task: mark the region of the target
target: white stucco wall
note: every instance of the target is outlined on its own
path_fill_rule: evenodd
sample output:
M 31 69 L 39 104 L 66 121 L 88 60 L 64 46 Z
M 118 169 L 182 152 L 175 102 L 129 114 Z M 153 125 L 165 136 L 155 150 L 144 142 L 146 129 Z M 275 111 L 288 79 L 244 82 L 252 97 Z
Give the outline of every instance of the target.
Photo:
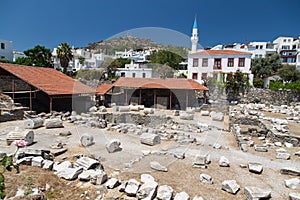
M 13 50 L 12 41 L 1 40 L 0 38 L 0 59 L 6 59 L 10 61 L 13 61 Z

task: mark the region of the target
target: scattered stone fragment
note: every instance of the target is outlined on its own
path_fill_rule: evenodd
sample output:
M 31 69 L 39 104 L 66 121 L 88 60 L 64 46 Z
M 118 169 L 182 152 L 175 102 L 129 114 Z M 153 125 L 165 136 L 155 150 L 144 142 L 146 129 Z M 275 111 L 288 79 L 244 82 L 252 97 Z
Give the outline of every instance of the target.
M 27 144 L 27 146 L 32 144 L 34 141 L 34 132 L 31 130 L 20 131 L 16 130 L 18 131 L 12 131 L 7 134 L 6 141 L 9 146 L 13 141 L 18 140 L 25 140 L 25 141 Z
M 222 182 L 222 189 L 228 192 L 228 193 L 235 194 L 239 191 L 240 187 L 235 180 L 226 180 Z
M 54 171 L 59 171 L 64 169 L 65 168 L 71 168 L 72 167 L 72 163 L 69 161 L 64 161 L 60 163 L 54 163 L 53 168 Z
M 295 153 L 296 156 L 300 156 L 300 151 L 298 151 L 296 152 Z
M 53 156 L 57 156 L 62 154 L 66 152 L 68 149 L 66 148 L 61 148 L 59 149 L 51 149 L 50 152 Z
M 45 121 L 45 125 L 46 129 L 53 128 L 60 128 L 64 127 L 63 125 L 63 121 L 61 119 L 55 118 L 53 119 L 49 119 Z
M 94 144 L 94 140 L 93 136 L 87 134 L 83 134 L 85 135 L 82 135 L 80 140 L 83 147 L 87 147 L 92 145 Z
M 121 112 L 129 112 L 130 111 L 130 107 L 128 106 L 118 106 L 118 111 Z
M 50 160 L 44 160 L 43 167 L 43 169 L 50 170 L 52 170 L 54 162 Z
M 58 177 L 63 178 L 67 180 L 75 180 L 78 176 L 79 174 L 83 172 L 83 168 L 79 167 L 74 167 L 76 168 L 65 168 L 54 173 L 58 176 Z
M 62 136 L 69 136 L 73 134 L 69 131 L 67 130 L 65 131 L 63 131 L 59 132 L 59 135 Z
M 185 120 L 193 120 L 194 118 L 194 114 L 186 113 L 188 112 L 181 111 L 180 114 L 180 119 Z
M 145 183 L 150 182 L 154 182 L 155 181 L 154 177 L 149 174 L 141 174 L 141 182 Z
M 28 129 L 35 129 L 40 127 L 43 126 L 44 121 L 42 120 L 44 119 L 37 117 L 39 118 L 34 118 L 25 120 L 24 125 L 25 128 Z
M 75 161 L 74 166 L 78 167 L 82 167 L 85 170 L 91 169 L 95 169 L 99 167 L 100 166 L 101 168 L 101 166 L 100 162 L 94 159 L 84 156 L 76 160 L 76 163 Z
M 152 146 L 157 145 L 155 144 L 160 144 L 161 140 L 159 135 L 154 134 L 150 133 L 143 133 L 140 137 L 140 141 L 142 144 L 146 144 Z
M 293 146 L 293 144 L 292 143 L 284 142 L 284 145 L 288 148 L 292 148 Z
M 293 178 L 285 180 L 285 186 L 292 189 L 300 189 L 300 179 L 298 178 Z
M 137 180 L 133 179 L 129 179 L 131 180 L 128 180 L 126 185 L 125 190 L 124 192 L 129 196 L 136 196 L 137 193 L 140 186 L 140 184 Z
M 206 164 L 209 164 L 210 162 L 209 155 L 201 155 L 197 154 L 195 157 L 193 164 L 193 167 L 206 168 Z
M 282 145 L 282 143 L 280 142 L 274 142 L 274 145 L 278 147 L 281 147 Z
M 230 162 L 229 161 L 226 157 L 222 156 L 221 157 L 219 161 L 219 166 L 224 167 L 229 167 L 230 166 Z
M 89 112 L 96 112 L 97 111 L 97 107 L 95 106 L 91 106 L 93 107 L 89 108 Z
M 43 165 L 44 160 L 43 157 L 39 156 L 35 157 L 33 157 L 31 161 L 31 166 L 33 166 L 42 167 Z
M 216 143 L 214 143 L 213 146 L 213 148 L 217 149 L 221 149 L 222 147 L 220 144 Z
M 159 163 L 155 161 L 151 161 L 153 162 L 150 162 L 150 167 L 155 170 L 160 171 L 166 172 L 169 170 L 164 166 L 163 166 Z
M 105 184 L 108 189 L 112 189 L 120 185 L 121 183 L 118 179 L 114 178 L 110 178 L 106 183 L 107 184 Z
M 141 185 L 141 186 L 138 191 L 136 196 L 137 196 L 138 199 L 150 200 L 154 199 L 157 192 L 158 183 L 154 181 L 149 181 L 145 183 Z
M 159 185 L 157 192 L 157 197 L 155 197 L 159 200 L 171 200 L 171 199 L 173 195 L 173 188 L 167 185 L 161 185 L 160 187 Z
M 118 139 L 115 139 L 110 141 L 106 144 L 106 148 L 109 153 L 112 153 L 117 152 L 122 150 L 121 145 L 120 147 L 121 143 Z
M 250 172 L 254 173 L 261 174 L 263 170 L 262 164 L 253 162 L 249 162 L 248 164 L 248 168 Z
M 300 200 L 300 193 L 290 193 L 289 196 L 290 200 Z
M 254 146 L 255 151 L 262 152 L 267 152 L 268 150 L 267 146 L 263 146 L 255 145 Z
M 205 110 L 201 110 L 200 113 L 201 116 L 209 116 L 209 111 Z
M 201 175 L 200 173 L 200 182 L 207 184 L 213 184 L 213 181 L 211 176 L 207 174 L 202 173 Z
M 85 170 L 78 176 L 79 180 L 83 181 L 87 181 L 91 180 L 92 177 L 96 177 L 96 170 L 91 169 L 89 170 Z
M 185 192 L 182 192 L 178 193 L 175 195 L 174 200 L 190 200 L 190 199 L 189 195 Z
M 181 151 L 182 152 L 177 151 L 173 153 L 174 157 L 180 159 L 184 159 L 185 157 L 185 152 Z
M 290 154 L 288 153 L 276 152 L 276 159 L 278 159 L 289 160 L 290 158 Z
M 224 119 L 224 114 L 221 112 L 217 112 L 213 111 L 211 112 L 210 113 L 211 119 L 214 121 L 223 121 Z
M 149 114 L 153 114 L 154 113 L 154 109 L 152 108 L 144 108 L 144 113 L 145 115 Z
M 281 174 L 285 174 L 289 175 L 300 176 L 300 170 L 299 168 L 285 167 L 286 168 L 282 168 L 280 171 Z
M 249 200 L 255 200 L 266 199 L 271 197 L 271 191 L 256 187 L 245 187 L 244 190 L 245 195 L 246 195 Z

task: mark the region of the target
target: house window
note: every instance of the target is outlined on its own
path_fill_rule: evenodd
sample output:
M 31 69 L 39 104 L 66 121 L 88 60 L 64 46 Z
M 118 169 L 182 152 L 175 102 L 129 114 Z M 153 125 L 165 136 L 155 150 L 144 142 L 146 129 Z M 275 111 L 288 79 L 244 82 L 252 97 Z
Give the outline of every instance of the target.
M 192 79 L 197 80 L 198 78 L 198 73 L 192 73 Z
M 146 78 L 146 73 L 143 73 L 142 76 L 144 78 Z
M 214 69 L 218 70 L 222 69 L 221 64 L 221 58 L 215 58 L 214 61 Z
M 195 58 L 193 60 L 193 67 L 198 67 L 198 60 L 199 59 Z
M 228 65 L 226 66 L 230 67 L 233 67 L 234 65 L 234 58 L 228 58 Z
M 208 65 L 208 58 L 203 58 L 202 61 L 202 67 L 207 67 Z
M 202 73 L 202 75 L 201 79 L 203 80 L 207 79 L 207 73 Z
M 239 58 L 239 61 L 238 66 L 240 67 L 244 67 L 245 65 L 245 58 Z
M 1 43 L 1 49 L 5 49 L 5 43 Z
M 136 77 L 136 73 L 132 73 L 132 77 L 135 78 Z
M 121 72 L 121 77 L 125 77 L 125 72 Z

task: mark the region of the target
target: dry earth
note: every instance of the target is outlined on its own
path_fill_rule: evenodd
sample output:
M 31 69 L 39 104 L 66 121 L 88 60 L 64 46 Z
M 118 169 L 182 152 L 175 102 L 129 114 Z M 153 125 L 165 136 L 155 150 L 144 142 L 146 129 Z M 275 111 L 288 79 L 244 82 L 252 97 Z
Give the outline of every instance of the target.
M 101 157 L 101 161 L 108 175 L 112 174 L 124 181 L 133 178 L 139 180 L 142 173 L 150 173 L 160 185 L 170 185 L 177 192 L 185 191 L 192 197 L 197 195 L 201 196 L 205 199 L 238 199 L 236 200 L 245 199 L 244 190 L 244 186 L 255 186 L 271 190 L 272 192 L 272 199 L 288 199 L 289 193 L 298 191 L 284 187 L 284 180 L 293 177 L 286 175 L 280 175 L 280 168 L 289 166 L 300 167 L 300 157 L 294 156 L 294 152 L 299 151 L 300 147 L 287 149 L 291 156 L 291 160 L 278 160 L 274 157 L 276 148 L 271 149 L 267 152 L 257 152 L 250 148 L 248 152 L 242 152 L 238 147 L 235 141 L 233 134 L 225 130 L 224 124 L 219 122 L 214 122 L 208 117 L 201 116 L 197 113 L 194 121 L 186 121 L 186 124 L 199 122 L 206 123 L 215 127 L 210 130 L 202 133 L 189 133 L 197 138 L 197 143 L 183 145 L 173 141 L 162 141 L 161 144 L 154 146 L 149 146 L 141 144 L 138 135 L 126 134 L 118 133 L 101 129 L 78 126 L 64 122 L 64 128 L 58 129 L 45 129 L 44 127 L 34 130 L 36 143 L 28 148 L 41 149 L 50 149 L 51 144 L 62 142 L 68 148 L 67 152 L 55 158 L 55 160 L 74 159 L 74 155 L 80 154 Z M 95 199 L 102 187 L 95 187 L 87 183 L 76 181 L 67 181 L 57 178 L 52 172 L 38 168 L 25 166 L 21 166 L 21 170 L 20 174 L 10 173 L 5 173 L 6 181 L 6 189 L 8 197 L 15 195 L 17 189 L 20 185 L 31 187 L 45 187 L 46 183 L 52 187 L 50 191 L 46 193 L 49 199 L 76 199 L 89 197 L 91 199 Z M 14 146 L 7 146 L 5 139 L 7 133 L 17 127 L 23 127 L 23 121 L 15 121 L 11 122 L 0 123 L 0 152 L 12 153 L 16 150 Z M 207 169 L 192 168 L 193 160 L 196 154 L 210 154 L 212 162 L 209 164 Z M 233 195 L 221 190 L 222 181 L 235 179 L 242 189 L 235 195 Z M 249 172 L 247 168 L 241 168 L 240 164 L 246 164 L 250 161 L 259 162 L 263 164 L 264 169 L 262 174 L 254 174 Z M 110 140 L 115 138 L 120 139 L 122 146 L 122 151 L 109 154 L 105 148 L 105 144 Z M 80 147 L 80 138 L 84 133 L 88 133 L 94 136 L 95 144 L 87 148 Z M 152 161 L 157 161 L 168 167 L 168 172 L 160 172 L 152 170 L 149 164 Z M 207 185 L 200 182 L 198 177 L 202 172 L 212 176 L 214 183 L 213 185 Z M 220 167 L 217 162 L 221 156 L 227 157 L 230 162 L 230 167 Z M 181 160 L 173 157 L 169 154 L 176 151 L 185 151 L 186 158 Z M 63 130 L 70 130 L 72 135 L 68 137 L 59 136 L 59 132 Z M 108 192 L 110 196 L 121 196 L 116 190 L 104 191 Z M 148 150 L 156 153 L 143 157 L 142 150 Z M 131 168 L 125 168 L 125 164 L 138 159 L 139 161 L 134 163 Z M 300 125 L 296 124 L 292 126 L 295 131 L 300 131 Z M 215 143 L 222 145 L 221 149 L 212 148 Z M 256 144 L 262 143 L 259 139 L 253 138 Z M 123 195 L 121 199 L 131 199 Z M 172 115 L 167 110 L 167 115 Z M 174 118 L 175 121 L 179 119 Z

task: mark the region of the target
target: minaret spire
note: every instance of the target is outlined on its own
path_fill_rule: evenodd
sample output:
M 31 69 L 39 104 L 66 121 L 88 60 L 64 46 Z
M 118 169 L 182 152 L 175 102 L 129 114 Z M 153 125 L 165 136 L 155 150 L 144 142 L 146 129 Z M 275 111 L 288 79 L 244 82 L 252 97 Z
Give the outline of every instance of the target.
M 191 39 L 192 45 L 191 53 L 193 53 L 197 51 L 198 38 L 198 34 L 197 21 L 197 17 L 195 16 L 194 22 L 193 26 Z

